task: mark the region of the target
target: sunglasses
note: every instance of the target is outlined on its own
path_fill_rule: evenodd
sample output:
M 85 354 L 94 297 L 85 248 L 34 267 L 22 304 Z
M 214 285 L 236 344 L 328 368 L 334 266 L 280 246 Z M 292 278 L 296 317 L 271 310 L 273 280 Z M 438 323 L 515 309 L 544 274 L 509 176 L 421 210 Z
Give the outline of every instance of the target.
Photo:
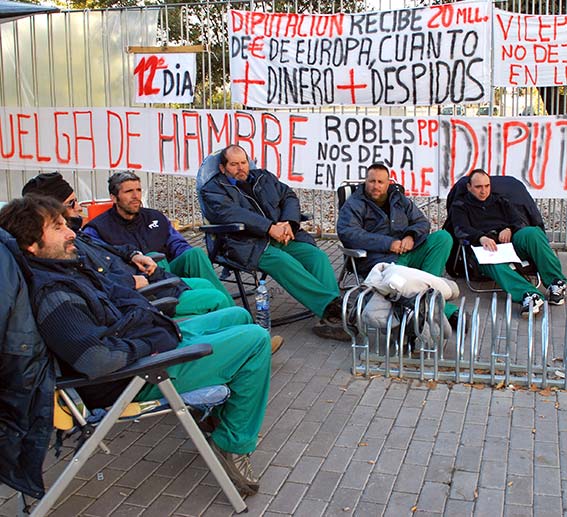
M 67 203 L 66 203 L 63 205 L 67 208 L 74 209 L 79 203 L 77 199 L 75 198 L 73 199 Z

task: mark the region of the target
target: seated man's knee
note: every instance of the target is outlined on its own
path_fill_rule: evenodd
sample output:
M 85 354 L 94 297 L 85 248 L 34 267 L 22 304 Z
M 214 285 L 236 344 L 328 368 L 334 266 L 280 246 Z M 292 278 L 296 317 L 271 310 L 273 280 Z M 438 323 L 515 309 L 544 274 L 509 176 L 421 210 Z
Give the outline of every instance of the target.
M 437 246 L 446 247 L 451 248 L 453 244 L 453 237 L 445 230 L 439 230 L 434 232 L 429 235 L 428 240 L 430 239 L 432 243 Z

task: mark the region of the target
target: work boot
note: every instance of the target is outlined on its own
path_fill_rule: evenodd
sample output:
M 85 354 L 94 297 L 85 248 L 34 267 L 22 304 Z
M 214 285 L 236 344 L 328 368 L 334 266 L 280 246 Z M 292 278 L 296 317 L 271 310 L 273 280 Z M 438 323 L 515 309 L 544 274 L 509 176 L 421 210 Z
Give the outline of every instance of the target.
M 219 448 L 213 440 L 208 441 L 212 449 L 229 477 L 233 482 L 238 491 L 245 495 L 253 495 L 257 493 L 259 489 L 259 481 L 254 475 L 248 454 L 239 455 L 241 454 L 230 453 Z

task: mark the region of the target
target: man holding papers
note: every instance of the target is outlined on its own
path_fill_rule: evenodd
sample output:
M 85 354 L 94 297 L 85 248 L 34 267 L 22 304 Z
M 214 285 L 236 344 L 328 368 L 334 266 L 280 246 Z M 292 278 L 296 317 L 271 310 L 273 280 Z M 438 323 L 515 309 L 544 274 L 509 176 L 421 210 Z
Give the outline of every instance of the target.
M 548 303 L 556 305 L 563 305 L 567 284 L 559 260 L 551 248 L 543 230 L 535 226 L 527 226 L 516 208 L 503 196 L 491 193 L 491 185 L 490 176 L 482 169 L 475 169 L 468 178 L 468 193 L 461 199 L 454 202 L 451 213 L 455 236 L 460 239 L 465 239 L 474 246 L 480 246 L 490 252 L 496 252 L 498 244 L 512 243 L 518 256 L 524 260 L 529 260 L 534 263 L 541 276 L 543 284 L 548 288 Z M 533 300 L 533 311 L 536 315 L 543 304 L 543 298 L 537 288 L 506 263 L 485 264 L 479 264 L 481 272 L 495 280 L 502 289 L 511 294 L 512 300 L 522 304 L 520 315 L 526 319 L 529 314 L 529 301 Z

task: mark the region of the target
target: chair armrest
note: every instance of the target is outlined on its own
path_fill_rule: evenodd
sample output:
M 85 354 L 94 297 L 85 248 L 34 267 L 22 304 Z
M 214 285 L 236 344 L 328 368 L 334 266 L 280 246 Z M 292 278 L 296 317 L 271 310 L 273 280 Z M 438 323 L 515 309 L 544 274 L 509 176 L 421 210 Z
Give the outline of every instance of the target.
M 164 287 L 172 287 L 180 284 L 181 280 L 179 277 L 169 277 L 171 278 L 166 278 L 157 282 L 152 283 L 137 290 L 137 292 L 145 296 L 153 294 L 154 291 L 160 289 Z
M 214 234 L 231 233 L 240 232 L 245 230 L 245 224 L 241 223 L 231 223 L 227 224 L 213 224 L 201 225 L 198 230 L 207 233 L 216 233 Z
M 177 298 L 170 296 L 171 297 L 166 297 L 155 299 L 157 300 L 150 301 L 150 304 L 167 316 L 174 317 L 175 315 L 176 308 L 179 302 Z
M 156 354 L 142 358 L 128 366 L 115 372 L 109 374 L 95 379 L 89 379 L 83 376 L 78 375 L 73 377 L 62 377 L 57 379 L 56 384 L 58 388 L 75 388 L 89 385 L 93 385 L 125 379 L 140 375 L 147 374 L 156 370 L 162 370 L 167 367 L 174 365 L 199 359 L 208 355 L 212 354 L 212 348 L 210 344 L 197 344 Z
M 340 245 L 339 246 L 339 247 L 344 255 L 355 258 L 363 258 L 367 257 L 367 251 L 362 249 L 354 249 L 346 248 Z

